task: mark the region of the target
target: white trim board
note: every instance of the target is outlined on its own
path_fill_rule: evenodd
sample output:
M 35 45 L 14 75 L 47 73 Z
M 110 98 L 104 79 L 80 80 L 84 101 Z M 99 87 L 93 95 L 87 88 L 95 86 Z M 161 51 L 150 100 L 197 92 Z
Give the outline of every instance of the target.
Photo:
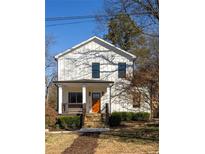
M 79 47 L 84 45 L 90 42 L 95 39 L 97 39 L 97 40 L 102 42 L 108 45 L 109 46 L 113 47 L 119 51 L 128 55 L 132 57 L 132 58 L 136 58 L 136 57 L 135 55 L 128 52 L 122 49 L 117 47 L 110 43 L 96 36 L 94 36 L 90 38 L 85 41 L 82 42 L 76 45 L 69 49 L 65 50 L 65 51 L 60 53 L 55 56 L 55 59 L 57 59 L 62 56 L 78 48 Z

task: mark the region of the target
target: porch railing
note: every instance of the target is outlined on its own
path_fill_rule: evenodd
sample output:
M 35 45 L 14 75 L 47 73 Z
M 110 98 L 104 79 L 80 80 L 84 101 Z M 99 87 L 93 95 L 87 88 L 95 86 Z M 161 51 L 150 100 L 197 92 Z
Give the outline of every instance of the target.
M 62 104 L 63 114 L 82 114 L 83 109 L 82 108 L 83 104 L 82 106 L 82 103 L 64 103 Z

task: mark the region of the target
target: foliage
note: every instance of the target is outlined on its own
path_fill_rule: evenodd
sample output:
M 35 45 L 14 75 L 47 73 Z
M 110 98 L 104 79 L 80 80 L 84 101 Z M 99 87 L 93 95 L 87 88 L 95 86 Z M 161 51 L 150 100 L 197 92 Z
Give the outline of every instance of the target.
M 132 117 L 132 120 L 137 121 L 145 121 L 149 120 L 150 114 L 147 112 L 136 112 L 138 113 L 134 113 Z
M 107 16 L 102 16 L 101 13 L 97 14 L 96 16 L 96 20 L 99 24 L 98 26 L 99 30 L 103 30 L 110 20 L 118 14 L 125 14 L 131 17 L 135 24 L 136 25 L 141 29 L 143 34 L 148 37 L 158 37 L 159 31 L 159 1 L 157 0 L 104 0 L 104 4 L 103 13 Z
M 133 113 L 134 112 L 118 112 L 121 116 L 121 120 L 124 121 L 130 121 L 132 119 Z
M 129 84 L 124 84 L 121 89 L 127 93 L 127 95 L 131 95 L 133 98 L 133 100 L 141 100 L 142 97 L 142 102 L 148 104 L 149 107 L 147 109 L 151 110 L 151 114 L 150 118 L 152 119 L 154 115 L 157 115 L 159 108 L 159 58 L 159 50 L 158 48 L 159 44 L 158 40 L 159 34 L 159 0 L 113 0 L 104 0 L 104 12 L 108 17 L 97 16 L 96 19 L 101 25 L 106 25 L 108 29 L 108 33 L 104 36 L 114 44 L 136 55 L 137 59 L 135 61 L 135 68 L 134 73 L 127 76 L 127 80 Z M 140 105 L 141 101 L 134 101 L 136 102 Z
M 109 122 L 111 127 L 114 126 L 119 126 L 121 122 L 121 114 L 117 112 L 113 112 L 110 117 Z
M 57 117 L 57 113 L 47 102 L 45 105 L 45 122 L 46 128 L 50 127 L 54 127 L 56 123 Z
M 59 116 L 58 119 L 58 123 L 62 129 L 75 129 L 80 128 L 81 124 L 81 120 L 80 116 Z
M 127 112 L 120 112 L 121 114 L 121 119 L 122 121 L 126 121 L 127 119 Z
M 133 112 L 127 112 L 126 115 L 126 121 L 128 121 L 132 120 L 132 118 L 134 114 Z
M 136 37 L 136 36 L 138 37 L 141 33 L 141 29 L 135 25 L 134 21 L 131 19 L 129 15 L 122 13 L 120 13 L 118 14 L 112 18 L 110 20 L 108 23 L 108 34 L 106 35 L 105 36 L 106 39 L 110 40 L 113 44 L 118 46 L 125 50 L 128 50 L 137 42 Z M 138 40 L 138 44 L 143 42 L 142 39 L 143 39 L 142 36 L 139 42 Z
M 159 97 L 159 76 L 158 60 L 156 63 L 150 61 L 150 62 L 144 65 L 145 66 L 140 66 L 140 68 L 134 72 L 133 76 L 129 79 L 131 80 L 127 79 L 130 81 L 132 86 L 128 88 L 130 89 L 129 90 L 136 94 L 137 93 L 141 93 L 142 97 L 144 98 L 143 100 L 148 104 L 149 104 L 151 111 L 151 115 L 153 118 L 153 111 L 158 107 Z M 139 95 L 134 95 L 137 96 Z
M 52 84 L 47 88 L 49 88 L 48 93 L 47 103 L 49 103 L 49 104 L 53 109 L 57 110 L 57 87 L 53 84 Z
M 137 153 L 141 154 L 150 153 L 159 153 L 159 128 L 147 127 L 141 123 L 135 122 L 130 123 L 125 123 L 125 127 L 116 127 L 108 132 L 102 134 L 98 136 L 95 133 L 94 135 L 90 134 L 85 134 L 81 136 L 75 133 L 60 133 L 54 134 L 46 133 L 46 153 L 77 153 L 82 154 L 87 152 L 89 149 L 93 149 L 92 153 L 119 153 L 118 151 L 125 154 L 128 153 Z M 94 140 L 96 143 L 102 146 L 96 146 L 96 144 L 92 144 Z M 96 141 L 96 135 L 98 138 L 97 142 Z M 136 147 L 140 147 L 136 150 Z M 66 152 L 62 152 L 65 150 L 66 148 Z
M 130 120 L 137 121 L 145 121 L 149 120 L 150 113 L 146 112 L 113 112 L 111 116 L 113 116 L 120 117 L 121 121 L 132 121 Z

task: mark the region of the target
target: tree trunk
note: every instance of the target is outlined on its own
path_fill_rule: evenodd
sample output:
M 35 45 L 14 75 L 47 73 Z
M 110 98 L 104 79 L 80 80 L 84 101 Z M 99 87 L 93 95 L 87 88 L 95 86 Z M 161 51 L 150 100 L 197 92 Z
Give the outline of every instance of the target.
M 49 87 L 46 87 L 46 89 L 45 100 L 48 104 L 49 96 Z

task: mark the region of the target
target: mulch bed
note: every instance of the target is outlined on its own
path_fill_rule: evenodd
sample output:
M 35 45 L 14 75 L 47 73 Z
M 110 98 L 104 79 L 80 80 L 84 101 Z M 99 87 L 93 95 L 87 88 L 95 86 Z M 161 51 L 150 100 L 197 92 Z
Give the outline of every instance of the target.
M 95 153 L 95 149 L 98 145 L 97 140 L 99 137 L 100 133 L 84 133 L 79 136 L 79 137 L 75 139 L 71 146 L 66 149 L 61 153 L 64 154 L 93 154 Z

